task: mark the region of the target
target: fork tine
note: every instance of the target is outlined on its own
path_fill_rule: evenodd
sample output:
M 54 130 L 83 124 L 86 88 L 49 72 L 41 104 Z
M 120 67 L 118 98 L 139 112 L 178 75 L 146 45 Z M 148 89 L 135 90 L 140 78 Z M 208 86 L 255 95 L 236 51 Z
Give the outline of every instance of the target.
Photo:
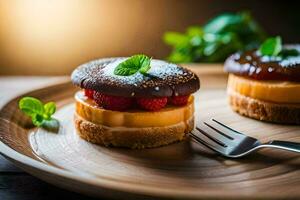
M 196 130 L 197 130 L 204 135 L 212 140 L 216 143 L 224 147 L 228 146 L 223 142 L 225 141 L 222 141 L 222 138 L 214 136 L 216 135 L 214 134 L 212 134 L 207 132 L 200 128 L 196 126 Z
M 213 128 L 214 126 L 214 129 L 218 130 L 219 134 L 221 131 L 222 133 L 230 138 L 235 139 L 242 139 L 246 137 L 245 135 L 235 130 L 220 122 L 215 119 L 212 119 L 213 122 L 215 122 Z
M 205 134 L 202 134 L 205 132 L 200 129 L 197 129 L 197 131 L 195 130 L 191 131 L 190 135 L 193 139 L 207 147 L 212 150 L 224 155 L 226 151 L 226 147 L 223 146 L 217 143 L 210 138 Z M 196 135 L 201 134 L 201 137 Z
M 204 125 L 207 125 L 205 126 L 203 126 L 203 131 L 206 131 L 208 135 L 208 137 L 212 137 L 216 140 L 221 142 L 223 145 L 223 146 L 225 145 L 226 147 L 236 145 L 238 141 L 237 139 L 236 141 L 230 136 L 229 136 L 218 129 L 218 127 L 215 127 L 215 124 L 211 122 L 204 122 Z M 196 127 L 196 129 L 201 129 L 198 127 Z

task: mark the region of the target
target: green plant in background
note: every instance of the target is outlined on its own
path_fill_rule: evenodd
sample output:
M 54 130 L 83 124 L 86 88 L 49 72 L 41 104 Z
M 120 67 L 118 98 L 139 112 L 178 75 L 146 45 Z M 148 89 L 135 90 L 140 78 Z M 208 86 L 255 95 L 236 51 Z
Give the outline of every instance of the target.
M 169 45 L 173 48 L 171 53 L 168 58 L 169 61 L 177 63 L 196 62 L 219 62 L 223 61 L 231 54 L 237 51 L 250 49 L 258 47 L 261 42 L 266 38 L 266 34 L 252 17 L 249 12 L 241 12 L 236 14 L 230 13 L 222 14 L 212 19 L 202 27 L 198 26 L 194 26 L 188 27 L 185 33 L 173 32 L 166 32 L 163 38 L 165 43 Z

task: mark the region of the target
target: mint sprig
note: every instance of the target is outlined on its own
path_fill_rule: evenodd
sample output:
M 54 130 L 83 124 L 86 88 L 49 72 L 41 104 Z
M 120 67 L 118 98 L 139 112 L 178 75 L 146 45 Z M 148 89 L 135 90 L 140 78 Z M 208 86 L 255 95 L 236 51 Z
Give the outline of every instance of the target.
M 299 55 L 299 51 L 297 49 L 289 48 L 284 48 L 282 44 L 282 41 L 280 36 L 275 36 L 277 37 L 272 37 L 265 40 L 261 45 L 258 51 L 261 55 L 266 56 L 275 56 L 279 57 L 283 59 L 288 57 L 297 56 Z
M 299 55 L 299 51 L 296 49 L 284 49 L 280 52 L 279 56 L 283 58 L 291 57 L 293 56 L 297 56 Z
M 151 68 L 150 64 L 151 60 L 151 58 L 145 55 L 141 54 L 137 55 L 135 55 L 122 62 L 114 69 L 114 73 L 115 75 L 124 76 L 129 76 L 134 74 L 138 72 L 143 73 L 141 74 L 146 74 L 149 69 Z
M 32 97 L 23 97 L 19 102 L 19 109 L 23 111 L 26 115 L 30 116 L 34 125 L 38 127 L 42 127 L 48 130 L 57 131 L 59 126 L 59 121 L 51 117 L 55 113 L 56 109 L 56 106 L 54 102 L 49 102 L 45 104 L 42 103 L 39 99 Z
M 278 56 L 282 49 L 282 46 L 281 37 L 279 36 L 275 37 L 273 37 L 269 38 L 263 42 L 259 49 L 260 54 L 267 56 Z

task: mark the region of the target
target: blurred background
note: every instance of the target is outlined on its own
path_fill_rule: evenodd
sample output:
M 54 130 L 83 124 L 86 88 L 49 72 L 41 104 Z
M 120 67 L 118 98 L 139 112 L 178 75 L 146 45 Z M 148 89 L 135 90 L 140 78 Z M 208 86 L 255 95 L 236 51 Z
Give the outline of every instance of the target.
M 77 65 L 96 58 L 119 56 L 127 56 L 138 53 L 144 53 L 155 58 L 166 58 L 172 49 L 165 44 L 162 39 L 165 32 L 170 31 L 184 32 L 188 26 L 205 24 L 208 20 L 224 12 L 235 12 L 246 10 L 250 12 L 255 19 L 269 35 L 281 35 L 284 43 L 299 43 L 300 29 L 300 1 L 268 1 L 254 0 L 250 1 L 214 0 L 106 0 L 0 0 L 0 75 L 58 75 L 69 74 Z

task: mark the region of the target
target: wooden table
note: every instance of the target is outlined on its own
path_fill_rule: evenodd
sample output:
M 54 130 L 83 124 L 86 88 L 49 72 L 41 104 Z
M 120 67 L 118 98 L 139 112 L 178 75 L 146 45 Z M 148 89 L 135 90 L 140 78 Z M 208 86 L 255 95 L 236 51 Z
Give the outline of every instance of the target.
M 0 156 L 0 199 L 3 200 L 52 200 L 60 198 L 77 200 L 78 199 L 93 199 L 88 197 L 75 193 L 64 190 L 53 186 L 42 181 L 28 174 L 22 170 L 16 167 L 9 162 L 4 157 Z M 0 107 L 2 107 L 8 100 L 17 95 L 38 88 L 51 84 L 59 82 L 68 80 L 68 77 L 17 77 L 0 77 Z

